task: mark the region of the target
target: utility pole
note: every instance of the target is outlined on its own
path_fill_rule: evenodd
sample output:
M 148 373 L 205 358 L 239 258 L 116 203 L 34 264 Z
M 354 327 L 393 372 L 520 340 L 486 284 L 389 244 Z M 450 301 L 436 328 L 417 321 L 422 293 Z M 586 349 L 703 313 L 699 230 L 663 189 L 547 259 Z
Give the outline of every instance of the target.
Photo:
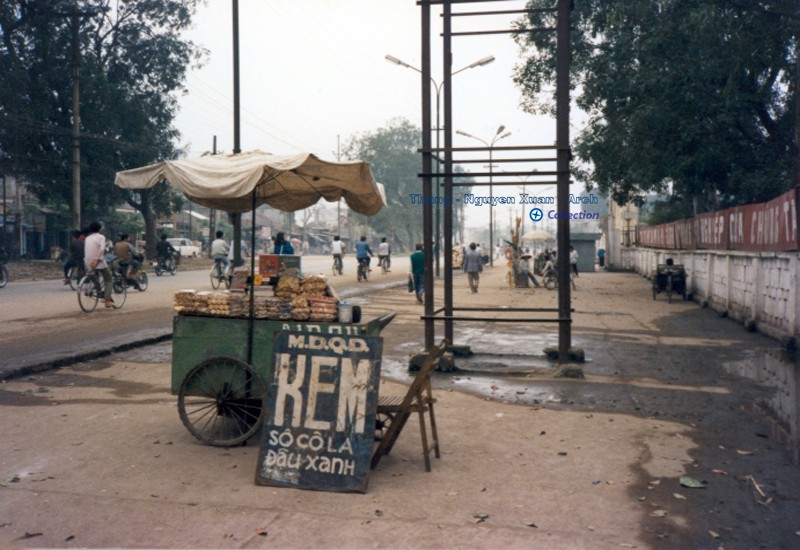
M 79 16 L 76 11 L 71 16 L 72 32 L 72 119 L 72 229 L 81 229 L 81 184 L 80 161 L 80 70 L 81 52 L 79 38 Z
M 208 257 L 211 258 L 211 244 L 215 238 L 216 228 L 216 209 L 211 208 L 209 212 L 209 220 L 208 245 Z M 212 144 L 212 155 L 217 155 L 217 136 L 214 134 Z
M 234 132 L 233 147 L 233 155 L 241 154 L 240 139 L 240 81 L 239 48 L 239 5 L 238 0 L 232 0 L 233 49 L 233 107 L 234 115 L 233 128 Z M 234 266 L 239 266 L 243 263 L 241 247 L 241 237 L 242 233 L 241 220 L 242 220 L 241 213 L 232 213 L 230 216 L 233 226 L 233 233 Z M 255 218 L 255 210 L 251 213 Z
M 337 202 L 337 235 L 341 236 L 341 197 Z M 341 162 L 340 140 L 340 136 L 337 134 L 337 153 L 336 151 L 337 162 Z

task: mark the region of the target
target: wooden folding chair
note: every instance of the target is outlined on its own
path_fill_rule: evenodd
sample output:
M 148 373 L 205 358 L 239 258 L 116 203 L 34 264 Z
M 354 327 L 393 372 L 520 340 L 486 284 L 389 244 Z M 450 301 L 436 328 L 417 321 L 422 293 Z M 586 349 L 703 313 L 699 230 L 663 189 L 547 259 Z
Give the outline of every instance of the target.
M 432 348 L 405 395 L 378 395 L 377 418 L 380 426 L 376 426 L 376 431 L 381 433 L 380 442 L 372 457 L 371 468 L 375 469 L 382 457 L 390 452 L 410 416 L 416 412 L 419 417 L 421 437 L 426 471 L 431 472 L 431 465 L 429 455 L 432 450 L 435 454 L 436 459 L 440 458 L 440 449 L 434 411 L 435 400 L 432 396 L 431 383 L 430 379 L 442 355 L 447 349 L 449 342 L 445 339 L 437 346 Z M 425 413 L 429 414 L 432 442 L 428 440 L 425 418 Z

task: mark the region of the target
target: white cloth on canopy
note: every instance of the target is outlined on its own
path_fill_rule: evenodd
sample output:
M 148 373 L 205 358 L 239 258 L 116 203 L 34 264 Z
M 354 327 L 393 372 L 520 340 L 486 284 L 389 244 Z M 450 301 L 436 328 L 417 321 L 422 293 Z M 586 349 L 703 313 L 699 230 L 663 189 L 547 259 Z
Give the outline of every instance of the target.
M 344 199 L 350 209 L 362 215 L 371 216 L 387 205 L 382 185 L 375 181 L 368 164 L 362 161 L 346 162 L 327 162 L 309 153 L 289 155 L 274 155 L 256 150 L 239 154 L 211 155 L 198 158 L 167 161 L 143 167 L 117 172 L 115 182 L 120 188 L 147 189 L 165 179 L 194 203 L 232 213 L 250 211 L 253 207 L 253 191 L 255 190 L 256 206 L 266 204 L 283 211 L 296 211 L 315 205 L 320 198 L 333 202 Z

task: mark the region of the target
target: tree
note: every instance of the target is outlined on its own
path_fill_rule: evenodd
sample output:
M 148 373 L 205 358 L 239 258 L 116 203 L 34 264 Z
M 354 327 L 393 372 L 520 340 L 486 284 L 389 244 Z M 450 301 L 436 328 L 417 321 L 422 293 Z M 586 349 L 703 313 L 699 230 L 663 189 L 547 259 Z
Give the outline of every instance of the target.
M 174 144 L 178 134 L 172 124 L 178 106 L 173 92 L 181 90 L 188 66 L 199 59 L 201 51 L 179 35 L 190 23 L 198 0 L 76 0 L 17 0 L 0 3 L 0 74 L 4 74 L 4 86 L 0 87 L 0 158 L 3 170 L 23 177 L 44 204 L 71 204 L 72 34 L 73 24 L 78 23 L 78 43 L 80 50 L 81 120 L 81 189 L 84 217 L 103 219 L 114 206 L 124 201 L 143 213 L 149 249 L 155 247 L 155 219 L 158 214 L 169 214 L 181 205 L 177 196 L 164 184 L 142 193 L 120 189 L 113 185 L 115 172 L 179 156 Z
M 796 116 L 799 25 L 796 0 L 761 0 L 720 2 L 716 0 L 584 0 L 576 2 L 572 15 L 572 85 L 579 91 L 576 104 L 589 114 L 589 123 L 573 143 L 578 158 L 585 163 L 575 174 L 590 190 L 595 184 L 621 205 L 649 192 L 669 194 L 675 211 L 699 211 L 770 199 L 791 187 L 798 149 L 794 134 Z M 531 112 L 554 112 L 554 99 L 543 93 L 555 82 L 555 35 L 541 32 L 519 35 L 517 39 L 527 59 L 516 70 L 515 80 L 524 92 L 524 107 Z M 555 25 L 553 13 L 533 13 L 520 26 L 541 27 Z M 551 0 L 530 0 L 529 7 L 550 7 Z
M 387 238 L 395 245 L 403 245 L 412 251 L 417 242 L 423 242 L 423 209 L 420 200 L 422 193 L 422 181 L 418 176 L 421 170 L 419 148 L 421 144 L 421 131 L 405 119 L 390 120 L 387 127 L 378 129 L 374 132 L 351 138 L 344 148 L 345 158 L 363 160 L 369 163 L 376 181 L 384 184 L 388 206 L 371 218 L 362 220 L 376 233 Z M 463 202 L 454 203 L 453 235 L 456 235 L 463 222 Z M 469 192 L 470 187 L 455 187 L 454 196 Z M 455 176 L 454 182 L 470 182 L 473 178 L 466 176 Z M 459 167 L 455 167 L 453 172 L 460 173 L 464 171 Z
M 413 203 L 412 195 L 422 193 L 421 179 L 416 175 L 420 172 L 420 157 L 417 151 L 421 144 L 420 130 L 405 119 L 395 119 L 390 121 L 386 127 L 350 139 L 343 148 L 345 158 L 362 160 L 369 163 L 375 180 L 384 185 L 388 206 L 367 220 L 369 227 L 379 235 L 384 236 L 396 245 L 402 244 L 412 250 L 414 243 L 422 241 L 422 205 Z

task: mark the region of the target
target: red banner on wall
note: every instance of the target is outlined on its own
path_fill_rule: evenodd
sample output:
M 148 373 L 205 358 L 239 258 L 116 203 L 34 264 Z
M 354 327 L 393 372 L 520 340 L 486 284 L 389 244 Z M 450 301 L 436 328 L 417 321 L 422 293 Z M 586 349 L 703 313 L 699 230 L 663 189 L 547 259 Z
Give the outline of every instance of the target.
M 639 228 L 639 246 L 672 249 L 691 249 L 765 251 L 791 251 L 798 250 L 798 225 L 797 192 L 792 190 L 768 202 L 737 207 L 715 212 L 700 214 L 691 219 L 648 227 Z

